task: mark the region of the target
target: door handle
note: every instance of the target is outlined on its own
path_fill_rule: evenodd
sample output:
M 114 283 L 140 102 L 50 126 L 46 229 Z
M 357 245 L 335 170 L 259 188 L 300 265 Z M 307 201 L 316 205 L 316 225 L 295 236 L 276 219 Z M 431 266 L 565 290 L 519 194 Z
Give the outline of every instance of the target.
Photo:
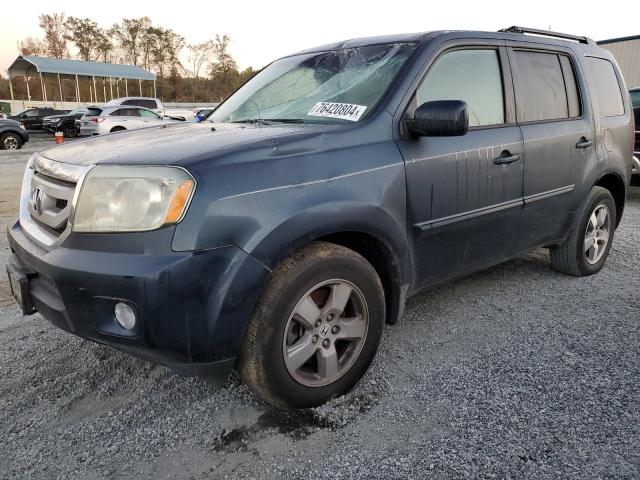
M 585 137 L 581 137 L 580 141 L 576 144 L 576 148 L 580 149 L 584 149 L 592 146 L 593 142 L 591 140 L 587 140 Z
M 509 164 L 519 161 L 521 159 L 521 155 L 517 153 L 512 155 L 508 150 L 504 150 L 499 157 L 494 159 L 494 164 L 498 165 L 502 165 Z

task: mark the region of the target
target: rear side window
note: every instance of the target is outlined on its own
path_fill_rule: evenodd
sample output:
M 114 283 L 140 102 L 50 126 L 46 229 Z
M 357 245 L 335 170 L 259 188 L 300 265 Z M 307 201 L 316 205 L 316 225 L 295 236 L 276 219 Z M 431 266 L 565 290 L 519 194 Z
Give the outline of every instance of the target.
M 569 112 L 567 96 L 560 60 L 558 54 L 516 50 L 514 54 L 515 61 L 514 78 L 516 89 L 517 118 L 518 122 L 544 121 L 568 118 Z
M 467 102 L 469 114 L 469 127 L 504 124 L 504 101 L 501 71 L 497 51 L 493 49 L 469 49 L 467 50 L 455 50 L 444 54 L 432 65 L 416 93 L 416 107 L 428 101 L 441 100 L 459 100 Z
M 612 63 L 604 59 L 592 57 L 587 57 L 585 60 L 586 67 L 589 74 L 590 82 L 595 94 L 594 96 L 601 116 L 616 116 L 624 114 L 624 105 L 622 95 L 616 74 Z

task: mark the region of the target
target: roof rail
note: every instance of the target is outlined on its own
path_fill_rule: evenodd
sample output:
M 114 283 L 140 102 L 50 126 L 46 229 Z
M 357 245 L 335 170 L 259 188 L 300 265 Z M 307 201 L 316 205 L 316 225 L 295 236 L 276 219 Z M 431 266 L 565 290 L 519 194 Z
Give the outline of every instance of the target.
M 511 27 L 500 29 L 499 32 L 514 33 L 530 34 L 548 37 L 557 38 L 575 41 L 586 44 L 595 45 L 595 42 L 591 39 L 585 36 L 577 36 L 568 34 L 545 30 L 524 27 L 516 26 L 511 26 Z

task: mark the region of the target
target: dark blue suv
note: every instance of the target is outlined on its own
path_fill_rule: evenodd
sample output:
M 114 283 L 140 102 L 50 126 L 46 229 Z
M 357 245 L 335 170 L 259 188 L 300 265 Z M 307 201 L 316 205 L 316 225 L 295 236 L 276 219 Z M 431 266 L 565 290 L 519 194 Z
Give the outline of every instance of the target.
M 261 398 L 283 408 L 314 406 L 349 390 L 364 374 L 375 355 L 385 324 L 399 321 L 407 298 L 426 288 L 483 269 L 538 247 L 550 248 L 552 268 L 576 276 L 592 275 L 602 269 L 622 214 L 631 171 L 633 137 L 630 99 L 614 58 L 587 38 L 514 28 L 495 33 L 450 31 L 350 40 L 308 50 L 275 61 L 252 78 L 201 123 L 171 125 L 105 136 L 47 149 L 31 157 L 24 176 L 19 219 L 8 231 L 13 254 L 7 267 L 14 295 L 26 314 L 37 312 L 62 329 L 168 366 L 178 372 L 224 379 L 233 365 Z

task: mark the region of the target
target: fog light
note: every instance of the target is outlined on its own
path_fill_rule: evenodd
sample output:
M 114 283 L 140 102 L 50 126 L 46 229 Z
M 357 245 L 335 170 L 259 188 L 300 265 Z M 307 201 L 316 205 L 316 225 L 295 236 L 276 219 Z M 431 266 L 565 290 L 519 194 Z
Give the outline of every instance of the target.
M 131 307 L 124 303 L 120 302 L 115 305 L 115 315 L 116 319 L 121 326 L 126 329 L 130 330 L 134 328 L 136 321 L 135 314 Z

